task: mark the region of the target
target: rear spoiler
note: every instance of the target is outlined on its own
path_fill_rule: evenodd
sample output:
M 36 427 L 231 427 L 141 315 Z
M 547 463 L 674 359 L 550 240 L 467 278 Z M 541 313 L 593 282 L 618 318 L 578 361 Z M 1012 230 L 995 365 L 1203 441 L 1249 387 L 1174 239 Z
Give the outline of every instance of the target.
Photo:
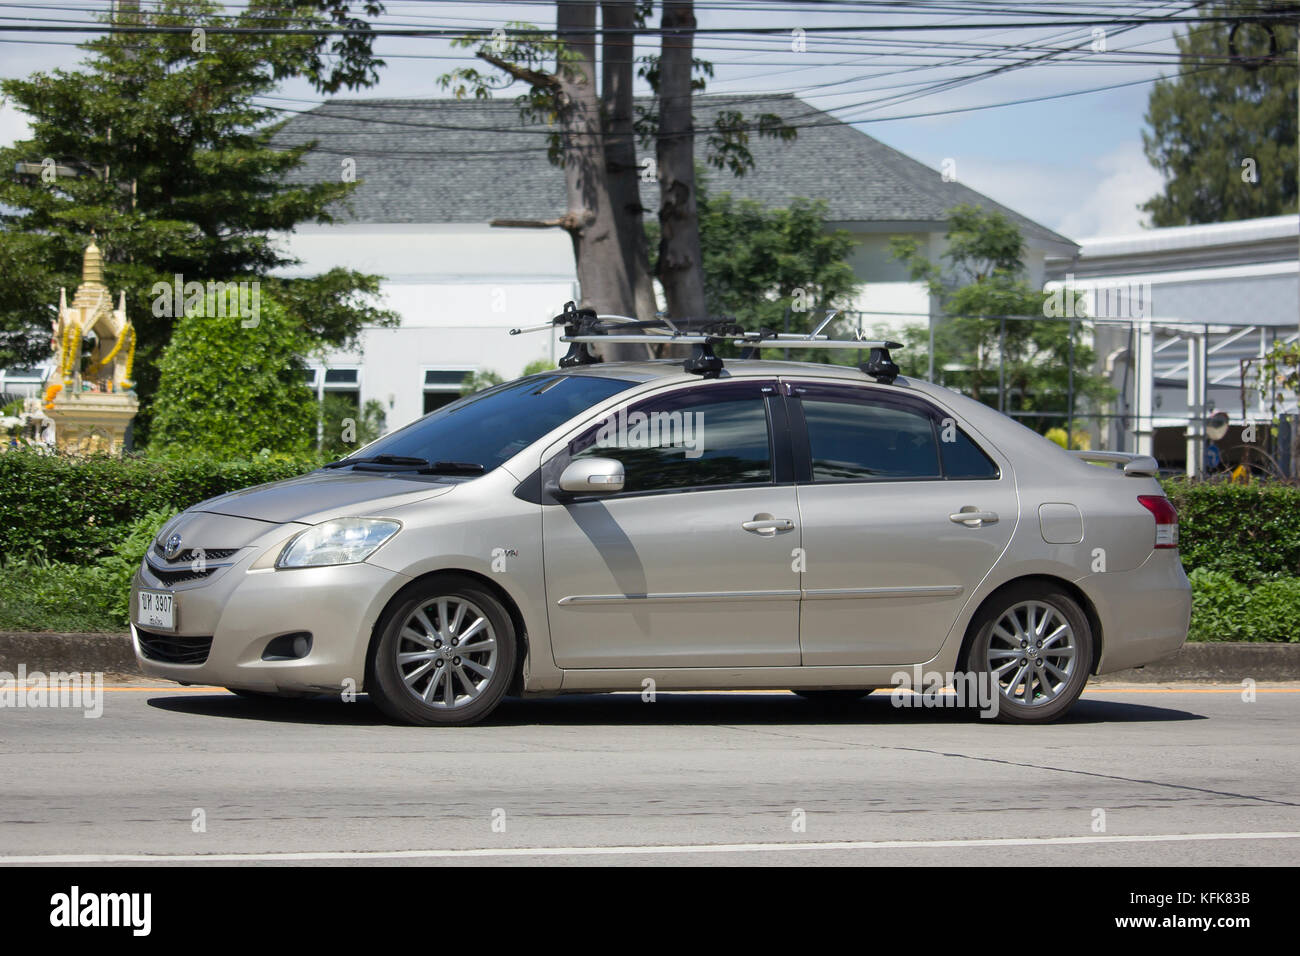
M 1158 477 L 1159 464 L 1152 456 L 1116 451 L 1094 451 L 1072 450 L 1067 453 L 1089 463 L 1122 464 L 1124 475 L 1139 477 Z

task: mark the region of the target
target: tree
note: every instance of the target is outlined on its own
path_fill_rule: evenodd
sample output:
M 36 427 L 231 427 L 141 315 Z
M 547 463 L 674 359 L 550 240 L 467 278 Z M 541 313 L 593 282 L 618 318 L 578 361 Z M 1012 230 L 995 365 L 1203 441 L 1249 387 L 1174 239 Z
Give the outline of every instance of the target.
M 637 159 L 636 109 L 634 96 L 635 30 L 644 20 L 649 8 L 621 0 L 610 0 L 601 4 L 602 40 L 602 116 L 604 123 L 605 154 L 610 200 L 614 212 L 619 243 L 635 307 L 631 314 L 643 319 L 650 319 L 658 311 L 650 266 L 650 257 L 640 193 L 640 169 Z
M 682 316 L 699 309 L 685 289 L 701 282 L 698 239 L 691 248 L 695 210 L 692 157 L 694 131 L 690 111 L 692 93 L 702 90 L 712 65 L 691 56 L 694 23 L 690 3 L 666 3 L 662 55 L 639 58 L 639 73 L 657 95 L 649 107 L 637 106 L 631 97 L 634 31 L 643 25 L 654 4 L 630 0 L 601 2 L 603 70 L 598 112 L 590 109 L 595 96 L 595 4 L 557 1 L 557 33 L 551 38 L 529 23 L 508 23 L 511 34 L 470 33 L 455 43 L 475 50 L 476 56 L 529 88 L 517 98 L 522 119 L 556 123 L 549 150 L 551 161 L 565 168 L 569 199 L 565 216 L 552 220 L 497 219 L 493 225 L 565 228 L 573 237 L 576 264 L 584 305 L 650 319 L 655 309 L 648 268 L 648 251 L 640 246 L 643 234 L 635 149 L 630 149 L 629 126 L 643 147 L 654 144 L 661 167 L 666 157 L 671 171 L 667 181 L 660 173 L 661 210 L 669 205 L 667 273 L 662 274 L 671 314 Z M 761 136 L 791 139 L 796 133 L 772 113 L 747 120 L 735 111 L 721 111 L 706 137 L 706 160 L 741 176 L 754 162 L 747 146 L 751 127 Z M 439 83 L 458 97 L 490 98 L 499 84 L 495 75 L 473 67 L 460 67 L 442 76 Z M 606 347 L 606 357 L 620 357 L 619 346 Z M 669 91 L 667 111 L 662 110 L 664 88 Z M 606 229 L 606 211 L 612 216 L 613 229 Z
M 1150 95 L 1143 138 L 1147 159 L 1166 177 L 1164 191 L 1141 205 L 1157 227 L 1226 221 L 1297 212 L 1297 72 L 1294 59 L 1298 32 L 1294 25 L 1209 23 L 1191 27 L 1176 38 L 1186 72 L 1156 83 Z M 1205 12 L 1209 15 L 1228 15 L 1256 9 L 1257 4 L 1217 3 Z M 1236 54 L 1257 59 L 1253 65 L 1206 65 L 1206 60 L 1225 57 L 1235 49 Z
M 321 425 L 319 445 L 322 454 L 331 458 L 338 458 L 354 453 L 361 447 L 381 437 L 385 430 L 386 416 L 382 403 L 373 399 L 366 402 L 363 408 L 359 408 L 355 399 L 343 394 L 326 392 L 320 403 L 319 414 Z
M 706 314 L 731 318 L 750 330 L 783 329 L 787 309 L 794 319 L 791 331 L 805 331 L 812 316 L 820 316 L 824 310 L 848 308 L 858 284 L 847 258 L 856 244 L 847 231 L 828 229 L 826 201 L 795 198 L 787 208 L 769 208 L 754 200 L 737 200 L 727 193 L 712 196 L 702 187 L 697 195 L 704 283 Z M 794 350 L 790 358 L 828 362 L 833 356 L 824 350 Z
M 622 251 L 607 177 L 600 103 L 595 70 L 596 4 L 558 0 L 556 37 L 524 35 L 509 41 L 499 33 L 494 38 L 477 32 L 455 42 L 462 47 L 477 47 L 475 55 L 515 80 L 528 84 L 529 90 L 518 99 L 524 117 L 554 117 L 558 130 L 550 145 L 551 160 L 564 166 L 567 206 L 562 218 L 540 222 L 498 219 L 494 224 L 533 227 L 558 226 L 570 234 L 584 306 L 592 303 L 607 311 L 627 313 L 636 309 Z M 472 67 L 461 67 L 439 78 L 458 98 L 472 93 L 477 99 L 490 97 L 494 79 Z M 521 30 L 535 30 L 530 24 L 512 23 L 510 27 Z M 554 69 L 544 68 L 553 59 Z
M 1018 227 L 1001 213 L 963 204 L 949 211 L 946 264 L 934 263 L 921 254 L 915 239 L 894 239 L 893 254 L 908 266 L 912 280 L 924 282 L 932 296 L 938 298 L 946 319 L 935 329 L 935 368 L 942 371 L 941 382 L 981 402 L 1013 412 L 1057 412 L 1064 420 L 1072 366 L 1076 399 L 1100 401 L 1112 396 L 1105 377 L 1085 371 L 1092 367 L 1096 354 L 1080 339 L 1086 323 L 1049 320 L 1045 308 L 1049 293 L 1031 288 L 1025 276 L 1025 243 Z M 911 374 L 921 374 L 925 348 L 908 348 L 899 363 Z M 912 329 L 908 345 L 922 345 L 927 329 Z M 1039 417 L 1029 423 L 1044 429 L 1059 422 Z
M 323 91 L 370 84 L 381 62 L 371 56 L 369 28 L 348 16 L 349 4 L 336 0 L 253 0 L 230 16 L 208 0 L 163 0 L 147 12 L 119 12 L 129 26 L 183 27 L 182 33 L 111 33 L 85 43 L 89 56 L 78 71 L 58 70 L 0 83 L 0 90 L 32 119 L 32 137 L 0 152 L 0 267 L 22 281 L 0 283 L 0 363 L 31 361 L 48 352 L 48 324 L 59 288 L 76 286 L 83 248 L 93 233 L 104 252 L 108 286 L 127 291 L 128 313 L 138 330 L 137 389 L 144 405 L 136 434 L 147 433 L 150 401 L 159 378 L 154 364 L 169 340 L 177 316 L 151 292 L 157 282 L 256 279 L 304 321 L 318 344 L 346 344 L 366 325 L 395 324 L 397 316 L 375 305 L 379 278 L 338 268 L 318 277 L 273 280 L 267 273 L 295 263 L 275 246 L 271 235 L 307 221 L 332 222 L 334 204 L 344 201 L 356 183 L 288 184 L 285 178 L 311 146 L 283 150 L 270 147 L 277 113 L 255 102 L 287 77 L 305 77 Z M 204 33 L 218 26 L 284 26 L 353 25 L 344 37 Z M 37 174 L 14 173 L 15 163 L 41 163 Z M 356 5 L 373 14 L 383 10 L 378 3 Z
M 273 300 L 262 300 L 258 323 L 252 327 L 238 317 L 217 317 L 215 300 L 209 298 L 203 309 L 190 309 L 178 324 L 159 361 L 159 379 L 149 451 L 161 454 L 195 453 L 234 459 L 248 458 L 266 449 L 274 453 L 301 454 L 314 447 L 318 415 L 315 397 L 306 383 L 303 356 L 312 348 L 313 338 L 300 321 Z
M 694 130 L 692 112 L 693 33 L 696 24 L 690 0 L 664 0 L 662 16 L 662 46 L 658 92 L 660 120 L 657 142 L 657 172 L 660 191 L 659 225 L 660 234 L 656 273 L 662 283 L 669 314 L 676 317 L 704 317 L 708 314 L 705 299 L 703 259 L 700 240 L 694 162 Z

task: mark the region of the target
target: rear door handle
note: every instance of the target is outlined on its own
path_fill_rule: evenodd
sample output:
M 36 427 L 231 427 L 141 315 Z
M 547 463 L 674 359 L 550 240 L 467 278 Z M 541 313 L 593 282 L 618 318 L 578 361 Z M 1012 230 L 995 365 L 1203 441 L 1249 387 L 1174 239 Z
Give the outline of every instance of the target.
M 779 531 L 789 531 L 794 529 L 795 525 L 793 519 L 783 518 L 775 518 L 769 515 L 761 514 L 750 520 L 741 523 L 741 528 L 747 531 L 765 535 L 772 535 Z
M 998 514 L 990 511 L 963 510 L 949 515 L 949 520 L 966 525 L 968 527 L 979 527 L 986 523 L 990 524 L 998 522 Z

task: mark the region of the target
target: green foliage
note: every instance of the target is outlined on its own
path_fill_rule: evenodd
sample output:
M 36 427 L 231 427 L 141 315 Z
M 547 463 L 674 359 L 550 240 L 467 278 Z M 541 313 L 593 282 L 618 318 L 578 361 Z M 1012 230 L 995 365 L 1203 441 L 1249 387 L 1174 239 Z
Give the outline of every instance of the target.
M 1189 575 L 1193 590 L 1193 609 L 1188 640 L 1201 641 L 1300 642 L 1300 577 L 1282 577 L 1265 581 L 1252 588 L 1241 583 L 1229 573 L 1199 568 Z
M 81 566 L 35 559 L 12 561 L 0 566 L 0 630 L 108 631 L 125 630 L 130 624 L 130 582 L 158 531 L 175 514 L 175 510 L 155 510 L 142 515 L 125 526 L 112 551 L 93 564 Z
M 116 619 L 113 614 L 116 598 L 114 576 L 97 565 L 85 566 L 36 560 L 12 560 L 0 564 L 0 630 L 78 632 L 123 631 L 128 623 Z
M 1070 431 L 1063 427 L 1056 427 L 1050 428 L 1044 433 L 1044 437 L 1063 448 L 1073 448 L 1077 450 L 1086 450 L 1089 446 L 1089 434 L 1077 422 L 1072 438 L 1072 444 L 1070 444 L 1071 435 Z
M 725 192 L 714 196 L 705 191 L 702 175 L 697 181 L 699 223 L 706 297 L 709 314 L 734 319 L 748 329 L 773 328 L 783 330 L 787 308 L 792 311 L 791 331 L 805 331 L 809 323 L 819 321 L 824 308 L 847 308 L 857 288 L 857 278 L 847 260 L 856 244 L 847 231 L 827 228 L 827 204 L 822 200 L 794 199 L 788 207 L 769 207 L 752 200 L 739 200 Z M 791 350 L 791 360 L 825 362 L 833 360 L 826 350 Z M 650 220 L 645 224 L 650 249 L 659 248 L 659 226 Z M 731 346 L 719 346 L 722 356 L 735 352 Z
M 314 396 L 304 380 L 302 356 L 312 345 L 299 323 L 272 300 L 263 300 L 257 320 L 216 316 L 215 299 L 209 298 L 202 314 L 192 310 L 180 322 L 159 363 L 160 378 L 150 450 L 158 454 L 204 454 L 238 460 L 263 451 L 303 455 L 314 445 L 317 409 Z
M 0 554 L 8 561 L 34 556 L 52 561 L 91 562 L 111 553 L 130 532 L 133 523 L 152 512 L 181 510 L 199 502 L 230 491 L 298 475 L 314 469 L 320 461 L 314 456 L 288 457 L 265 456 L 241 461 L 220 461 L 210 458 L 157 460 L 103 457 L 80 459 L 16 450 L 0 454 Z
M 711 315 L 733 317 L 747 328 L 756 330 L 763 326 L 781 329 L 786 309 L 791 307 L 802 320 L 826 308 L 846 308 L 858 284 L 847 258 L 856 244 L 847 231 L 827 229 L 828 206 L 824 200 L 794 199 L 786 208 L 770 208 L 752 200 L 738 200 L 725 192 L 713 197 L 701 189 L 698 204 L 707 303 Z
M 578 55 L 556 36 L 537 32 L 530 35 L 493 35 L 486 31 L 473 31 L 453 40 L 451 46 L 473 50 L 480 59 L 529 87 L 515 99 L 521 119 L 530 123 L 551 122 L 564 106 L 564 92 L 556 79 L 571 83 L 578 78 Z M 776 113 L 760 113 L 748 118 L 736 110 L 718 110 L 711 125 L 699 130 L 706 164 L 741 177 L 754 168 L 755 161 L 749 148 L 751 132 L 759 137 L 787 141 L 797 139 L 797 130 Z M 489 99 L 502 84 L 500 75 L 471 66 L 461 66 L 438 77 L 439 85 L 457 98 Z M 633 127 L 642 149 L 655 150 L 659 127 L 659 108 L 657 95 L 648 103 L 636 102 Z M 636 58 L 637 74 L 657 94 L 661 75 L 660 55 L 649 53 Z M 692 57 L 690 85 L 693 93 L 704 93 L 714 73 L 713 63 Z M 554 165 L 562 164 L 565 144 L 558 128 L 548 135 L 548 157 Z M 642 27 L 652 11 L 652 4 L 640 4 L 635 22 Z M 507 22 L 506 30 L 538 31 L 537 27 L 525 21 Z M 603 127 L 608 129 L 609 117 L 601 117 Z
M 1278 61 L 1253 69 L 1214 62 L 1230 53 L 1229 38 L 1233 22 L 1195 24 L 1176 36 L 1182 74 L 1156 83 L 1151 91 L 1143 136 L 1147 158 L 1166 178 L 1165 190 L 1142 205 L 1156 227 L 1228 221 L 1292 213 L 1297 211 L 1297 72 L 1295 64 L 1297 29 L 1293 24 L 1273 23 L 1270 27 L 1277 41 Z M 1235 38 L 1238 54 L 1259 57 L 1269 54 L 1268 33 L 1263 26 L 1242 24 Z M 1260 4 L 1237 2 L 1211 4 L 1202 13 L 1221 16 L 1256 10 Z M 1257 182 L 1244 181 L 1243 160 L 1253 160 Z
M 557 366 L 554 362 L 548 359 L 537 359 L 527 364 L 521 373 L 521 377 L 525 377 L 543 372 L 556 370 Z
M 330 459 L 337 459 L 356 452 L 359 448 L 375 440 L 383 434 L 386 418 L 382 403 L 373 399 L 365 403 L 364 409 L 358 410 L 356 402 L 348 396 L 326 392 L 320 410 L 321 426 L 321 454 Z
M 289 15 L 301 27 L 353 22 L 343 0 L 255 0 L 234 11 L 206 0 L 162 0 L 129 17 L 133 23 L 185 28 L 175 33 L 108 33 L 84 43 L 87 57 L 79 69 L 52 71 L 0 82 L 0 93 L 31 118 L 32 136 L 0 151 L 0 310 L 0 364 L 21 364 L 46 354 L 49 324 L 60 286 L 72 289 L 78 284 L 83 249 L 93 232 L 105 256 L 106 281 L 113 293 L 125 289 L 128 315 L 137 327 L 136 388 L 145 404 L 137 421 L 137 436 L 148 433 L 157 359 L 170 338 L 175 316 L 154 313 L 152 289 L 156 282 L 250 279 L 296 263 L 278 249 L 271 235 L 304 222 L 328 222 L 357 183 L 293 184 L 291 175 L 310 146 L 282 149 L 270 146 L 279 113 L 257 102 L 286 79 L 301 76 L 323 91 L 370 84 L 376 77 L 369 30 L 358 27 L 341 36 L 212 33 L 216 26 L 256 27 Z M 354 338 L 363 325 L 396 323 L 398 317 L 373 303 L 378 278 L 338 269 L 319 277 L 263 280 L 267 287 L 307 320 L 321 343 L 340 344 Z M 46 184 L 40 176 L 14 172 L 15 162 L 41 162 L 47 158 L 78 173 Z M 199 45 L 191 30 L 209 30 Z M 377 12 L 377 3 L 350 5 Z
M 491 369 L 480 369 L 465 378 L 460 391 L 461 396 L 467 396 L 503 383 L 505 380 L 502 375 Z
M 1094 351 L 1085 341 L 1086 324 L 1045 318 L 1048 293 L 1030 287 L 1024 266 L 1025 246 L 1019 227 L 1000 212 L 962 204 L 950 210 L 945 263 L 934 263 L 923 255 L 915 239 L 894 239 L 893 255 L 908 266 L 911 280 L 926 283 L 931 294 L 940 299 L 945 318 L 936 323 L 934 364 L 939 382 L 996 408 L 999 382 L 1005 382 L 1005 410 L 1066 413 L 1072 366 L 1077 407 L 1109 398 L 1113 393 L 1104 376 L 1087 372 L 1096 359 Z M 907 330 L 900 364 L 906 374 L 923 376 L 928 368 L 928 329 L 919 326 Z M 1049 419 L 1036 419 L 1043 428 L 1056 423 Z
M 1300 487 L 1274 482 L 1254 482 L 1247 484 L 1215 482 L 1191 482 L 1184 479 L 1173 479 L 1164 483 L 1166 491 L 1179 513 L 1180 552 L 1185 568 L 1190 570 L 1199 568 L 1226 573 L 1244 585 L 1250 586 L 1278 576 L 1300 576 Z

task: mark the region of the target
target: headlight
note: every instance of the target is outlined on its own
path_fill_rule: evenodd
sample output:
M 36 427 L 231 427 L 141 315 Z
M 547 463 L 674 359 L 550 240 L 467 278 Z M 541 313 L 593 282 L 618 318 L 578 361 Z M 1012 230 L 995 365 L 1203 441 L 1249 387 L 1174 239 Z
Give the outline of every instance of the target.
M 364 560 L 401 528 L 400 523 L 392 520 L 357 518 L 343 518 L 324 522 L 298 535 L 289 542 L 277 560 L 276 566 L 280 568 L 323 566 L 357 563 Z

